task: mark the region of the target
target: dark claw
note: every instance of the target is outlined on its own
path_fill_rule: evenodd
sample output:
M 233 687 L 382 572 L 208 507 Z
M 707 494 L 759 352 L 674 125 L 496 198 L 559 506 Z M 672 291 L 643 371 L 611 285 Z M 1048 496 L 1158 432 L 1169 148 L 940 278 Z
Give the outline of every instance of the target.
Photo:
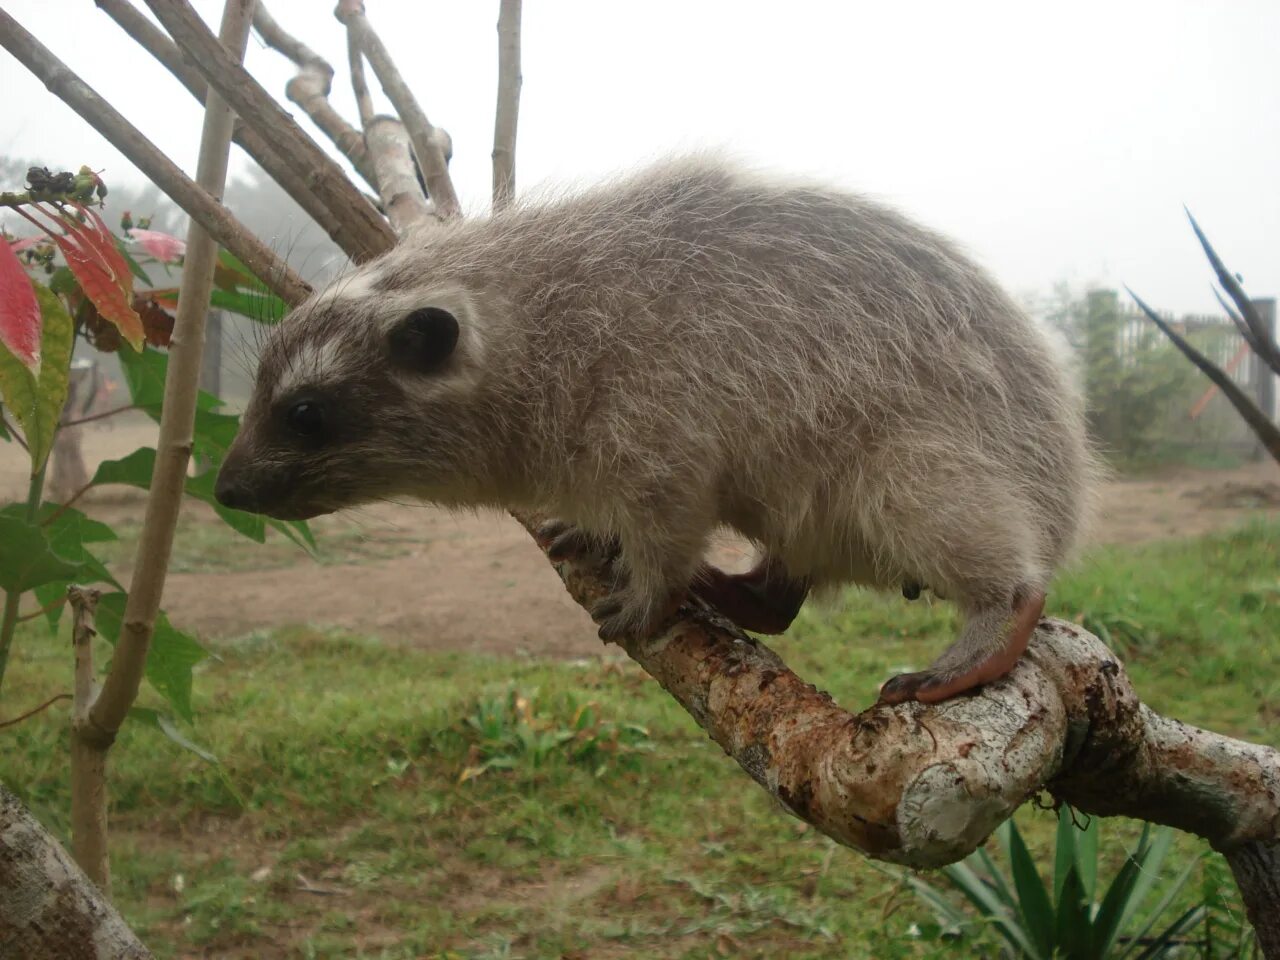
M 922 589 L 920 583 L 913 581 L 905 581 L 902 586 L 902 596 L 909 601 L 915 601 L 920 597 Z
M 535 532 L 536 537 L 540 543 L 547 543 L 555 539 L 570 529 L 572 525 L 562 520 L 554 519 L 545 522 L 538 527 Z
M 546 550 L 549 559 L 554 562 L 558 562 L 575 558 L 581 557 L 594 551 L 598 544 L 577 528 L 570 527 L 552 538 Z
M 923 671 L 898 675 L 886 681 L 880 689 L 879 702 L 894 705 L 916 699 L 917 692 L 932 679 L 932 674 Z

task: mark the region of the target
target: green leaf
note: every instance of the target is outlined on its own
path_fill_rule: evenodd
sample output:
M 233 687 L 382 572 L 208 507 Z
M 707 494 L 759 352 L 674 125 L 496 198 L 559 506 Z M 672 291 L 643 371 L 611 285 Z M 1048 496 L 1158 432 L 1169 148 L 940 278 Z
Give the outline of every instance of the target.
M 1054 946 L 1056 955 L 1073 960 L 1096 960 L 1103 955 L 1091 953 L 1091 902 L 1087 897 L 1078 873 L 1073 863 L 1064 877 L 1055 922 Z
M 1152 943 L 1138 956 L 1137 960 L 1155 960 L 1164 956 L 1168 948 L 1174 939 L 1181 936 L 1201 923 L 1207 914 L 1207 910 L 1202 906 L 1192 906 L 1156 937 Z M 1244 956 L 1243 952 L 1232 956 Z
M 189 722 L 193 719 L 191 704 L 192 670 L 195 665 L 209 656 L 208 652 L 191 636 L 173 627 L 162 611 L 157 616 L 145 667 L 145 676 L 151 684 L 166 700 L 178 715 Z M 118 640 L 127 597 L 122 591 L 102 595 L 98 605 L 97 626 L 101 635 L 114 645 Z
M 122 459 L 104 461 L 100 464 L 91 481 L 92 485 L 117 484 L 126 484 L 148 490 L 154 470 L 156 453 L 154 448 L 144 447 L 136 450 Z
M 49 288 L 55 293 L 61 295 L 68 295 L 80 292 L 80 286 L 73 273 L 67 266 L 59 266 L 50 277 Z
M 1053 952 L 1054 916 L 1052 904 L 1034 863 L 1016 826 L 1010 820 L 1009 841 L 1009 854 L 1015 889 L 1018 895 L 1020 911 L 1027 931 L 1038 948 L 1039 955 L 1045 958 L 1051 957 Z
M 51 449 L 68 391 L 69 370 L 74 342 L 74 323 L 59 297 L 46 286 L 32 282 L 42 316 L 41 352 L 42 359 L 35 399 L 35 432 L 27 427 L 27 439 L 31 454 L 34 473 L 43 466 Z
M 1159 880 L 1163 863 L 1174 841 L 1174 830 L 1166 827 L 1158 828 L 1152 834 L 1149 824 L 1144 826 L 1143 834 L 1134 856 L 1139 868 L 1139 874 L 1117 928 L 1122 931 L 1128 928 L 1144 905 L 1154 886 Z M 1148 926 L 1154 923 L 1158 914 L 1151 916 Z M 1195 865 L 1200 858 L 1192 858 L 1190 865 Z M 1184 874 L 1183 883 L 1189 874 Z
M 158 422 L 160 418 L 163 403 L 165 379 L 167 374 L 168 354 L 149 347 L 140 352 L 122 350 L 117 353 L 133 403 Z M 197 418 L 202 413 L 215 410 L 223 404 L 216 396 L 202 390 L 197 393 Z
M 186 737 L 169 716 L 154 709 L 134 706 L 129 709 L 129 716 L 140 723 L 158 730 L 175 743 L 209 763 L 216 764 L 220 761 L 211 751 Z
M 98 558 L 91 553 L 86 544 L 116 540 L 116 534 L 107 525 L 91 519 L 73 508 L 62 508 L 55 504 L 44 504 L 38 515 L 38 523 L 44 530 L 51 548 L 63 560 L 80 566 L 73 580 L 56 580 L 35 586 L 33 590 L 40 606 L 49 608 L 45 614 L 51 628 L 56 627 L 61 617 L 64 605 L 56 602 L 65 598 L 67 586 L 72 582 L 81 583 L 107 582 L 120 589 L 120 585 Z M 0 515 L 24 518 L 26 505 L 12 504 L 0 510 Z
M 43 529 L 19 517 L 7 513 L 0 516 L 0 589 L 10 592 L 22 593 L 44 583 L 75 579 L 80 573 L 80 566 L 63 559 L 54 552 Z
M 1060 905 L 1063 887 L 1068 875 L 1076 866 L 1076 840 L 1074 824 L 1070 808 L 1064 804 L 1059 808 L 1055 847 L 1054 880 L 1054 902 Z M 1077 882 L 1079 877 L 1077 871 Z
M 997 926 L 997 930 L 1017 952 L 1035 960 L 1050 960 L 1049 955 L 1038 951 L 1029 933 L 1021 923 L 1017 903 L 1010 895 L 1002 880 L 990 883 L 969 866 L 967 862 L 945 866 L 942 871 L 956 888 L 977 908 L 980 914 Z
M 237 314 L 263 324 L 275 324 L 286 314 L 288 309 L 284 301 L 274 295 L 254 292 L 231 291 L 215 288 L 211 295 L 211 306 Z
M 1092 944 L 1096 956 L 1103 957 L 1107 955 L 1120 929 L 1120 922 L 1124 914 L 1140 872 L 1137 860 L 1131 855 L 1126 860 L 1111 884 L 1102 902 L 1094 919 Z
M 1086 896 L 1091 903 L 1095 900 L 1097 887 L 1099 822 L 1097 817 L 1089 817 L 1085 828 L 1076 833 L 1075 842 L 1075 860 Z M 1063 809 L 1071 816 L 1071 810 L 1064 805 Z
M 1141 945 L 1157 922 L 1186 885 L 1195 869 L 1203 860 L 1203 856 L 1190 858 L 1184 869 L 1166 889 L 1147 919 L 1131 933 L 1129 947 L 1121 956 L 1126 958 Z M 1138 881 L 1131 900 L 1135 908 L 1146 898 L 1146 891 L 1152 882 L 1155 872 L 1148 861 L 1143 864 L 1143 877 Z M 1127 908 L 1119 928 L 1122 933 L 1130 929 L 1130 920 L 1133 911 Z M 1161 832 L 1168 832 L 1171 840 L 1174 832 L 1169 828 L 1161 828 Z M 1144 888 L 1140 893 L 1139 887 Z

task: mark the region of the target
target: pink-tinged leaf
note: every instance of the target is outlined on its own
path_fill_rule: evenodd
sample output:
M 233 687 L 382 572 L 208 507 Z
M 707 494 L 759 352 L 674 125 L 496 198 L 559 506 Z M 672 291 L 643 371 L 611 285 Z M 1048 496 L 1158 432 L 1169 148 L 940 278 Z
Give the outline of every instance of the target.
M 8 244 L 0 244 L 0 296 L 0 343 L 35 376 L 38 376 L 40 365 L 41 311 L 29 278 L 21 262 Z
M 47 241 L 45 237 L 40 235 L 33 235 L 33 236 L 22 238 L 12 241 L 9 245 L 10 250 L 15 253 L 20 252 L 25 249 Z
M 158 231 L 142 229 L 133 229 L 128 232 L 128 236 L 139 244 L 143 250 L 156 259 L 164 263 L 172 263 L 185 255 L 186 247 L 185 242 L 174 236 Z

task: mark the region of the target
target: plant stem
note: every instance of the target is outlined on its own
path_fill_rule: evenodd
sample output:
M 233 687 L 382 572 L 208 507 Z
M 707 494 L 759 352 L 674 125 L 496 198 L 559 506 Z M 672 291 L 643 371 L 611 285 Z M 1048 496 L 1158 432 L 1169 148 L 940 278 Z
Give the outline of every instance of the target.
M 18 611 L 21 591 L 5 591 L 5 600 L 2 614 L 0 614 L 0 691 L 2 688 L 10 649 L 18 620 Z M 26 520 L 32 524 L 38 515 L 42 497 L 46 466 L 42 466 L 30 479 L 26 504 Z

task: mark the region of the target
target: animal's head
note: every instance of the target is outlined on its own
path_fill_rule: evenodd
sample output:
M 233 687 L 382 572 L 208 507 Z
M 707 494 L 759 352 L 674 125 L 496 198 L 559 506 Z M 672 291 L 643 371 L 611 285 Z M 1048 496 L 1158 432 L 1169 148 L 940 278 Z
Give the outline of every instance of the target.
M 272 331 L 262 349 L 255 385 L 238 434 L 220 470 L 215 493 L 222 505 L 286 519 L 301 519 L 376 500 L 406 495 L 430 498 L 466 483 L 468 436 L 473 434 L 472 402 L 479 380 L 482 346 L 473 298 L 459 286 L 422 284 L 403 289 L 383 289 L 369 266 L 297 307 Z

